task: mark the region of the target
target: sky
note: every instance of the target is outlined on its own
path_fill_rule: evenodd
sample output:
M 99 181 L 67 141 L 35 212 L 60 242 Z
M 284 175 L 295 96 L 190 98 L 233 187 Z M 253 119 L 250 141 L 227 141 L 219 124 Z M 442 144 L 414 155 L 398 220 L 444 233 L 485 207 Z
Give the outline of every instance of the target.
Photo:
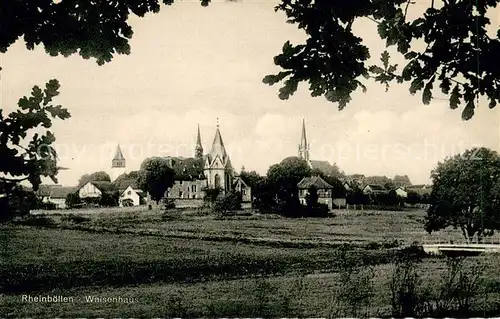
M 57 120 L 52 128 L 61 165 L 69 169 L 59 172 L 59 185 L 75 185 L 81 175 L 98 171 L 111 171 L 111 163 L 117 143 L 121 145 L 128 171 L 137 170 L 144 159 L 153 156 L 193 156 L 198 123 L 205 152 L 209 152 L 218 119 L 222 136 L 233 165 L 238 172 L 241 167 L 264 174 L 270 166 L 289 156 L 296 156 L 303 118 L 306 122 L 311 159 L 335 163 L 347 174 L 384 175 L 389 176 L 407 174 L 413 183 L 429 183 L 431 170 L 447 156 L 458 154 L 471 147 L 484 146 L 500 151 L 500 109 L 489 110 L 486 102 L 479 106 L 474 117 L 468 121 L 461 121 L 461 109 L 450 110 L 446 100 L 434 99 L 430 105 L 422 105 L 420 93 L 412 97 L 406 85 L 393 84 L 388 92 L 379 84 L 367 82 L 367 93 L 356 92 L 351 103 L 342 111 L 322 97 L 311 97 L 305 84 L 289 100 L 283 101 L 277 97 L 278 86 L 262 84 L 262 77 L 280 71 L 273 63 L 273 57 L 280 53 L 283 42 L 301 43 L 306 37 L 295 25 L 287 24 L 284 14 L 273 10 L 275 3 L 262 1 L 215 2 L 205 9 L 196 1 L 185 0 L 168 7 L 163 6 L 159 14 L 149 14 L 144 18 L 130 17 L 130 23 L 134 31 L 130 55 L 115 56 L 111 63 L 99 67 L 93 59 L 85 60 L 76 54 L 70 57 L 49 57 L 40 46 L 29 52 L 21 41 L 16 42 L 7 53 L 0 55 L 2 70 L 0 88 L 2 108 L 7 111 L 13 110 L 19 98 L 27 94 L 34 85 L 43 86 L 49 79 L 56 78 L 61 82 L 61 93 L 55 101 L 70 110 L 72 117 L 64 121 Z M 383 49 L 383 42 L 379 40 L 374 23 L 368 20 L 355 23 L 355 30 L 369 48 L 375 63 Z

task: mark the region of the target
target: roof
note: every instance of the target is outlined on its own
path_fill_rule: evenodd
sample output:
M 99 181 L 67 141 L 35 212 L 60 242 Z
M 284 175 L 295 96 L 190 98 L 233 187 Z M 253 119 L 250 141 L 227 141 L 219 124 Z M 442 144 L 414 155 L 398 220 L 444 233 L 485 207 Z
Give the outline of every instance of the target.
M 231 168 L 231 164 L 227 153 L 222 139 L 220 131 L 218 125 L 217 127 L 212 145 L 211 149 L 207 157 L 210 166 L 211 165 L 217 156 L 221 159 L 223 165 L 228 168 Z
M 51 186 L 49 185 L 40 185 L 38 189 L 35 193 L 37 196 L 46 197 L 50 196 L 51 190 Z M 33 190 L 30 187 L 29 191 Z
M 69 187 L 57 186 L 51 188 L 51 192 L 50 197 L 53 198 L 66 198 L 68 194 L 73 193 L 77 190 L 76 189 L 75 187 Z
M 102 192 L 111 192 L 116 190 L 115 186 L 110 182 L 108 181 L 90 181 L 90 183 L 91 183 Z
M 417 189 L 425 189 L 433 187 L 429 185 L 420 184 L 418 185 L 407 185 L 406 188 Z
M 364 178 L 366 177 L 362 174 L 351 174 L 353 175 L 349 175 L 349 177 L 355 179 L 360 178 Z
M 319 176 L 314 176 L 312 177 L 305 177 L 298 183 L 297 187 L 300 189 L 307 189 L 311 187 L 312 186 L 314 186 L 319 189 L 330 189 L 334 187 L 332 186 L 325 181 Z
M 115 160 L 125 160 L 124 156 L 123 155 L 119 144 L 118 143 L 114 158 L 112 159 Z
M 144 193 L 141 189 L 137 188 L 133 188 L 132 186 L 132 190 L 138 194 L 139 195 L 146 195 L 142 193 Z M 124 189 L 120 189 L 119 192 L 121 194 L 123 194 L 130 186 Z
M 238 185 L 236 184 L 240 183 L 246 188 L 248 188 L 248 184 L 244 181 L 244 179 L 239 176 L 235 176 L 233 183 L 233 185 Z
M 376 191 L 388 191 L 384 186 L 376 184 L 369 184 L 364 187 L 370 187 L 371 190 Z
M 405 191 L 409 192 L 407 191 L 415 192 L 421 195 L 426 194 L 430 194 L 432 190 L 432 186 L 428 185 L 410 185 L 405 188 Z
M 167 157 L 170 167 L 174 170 L 175 176 L 175 180 L 190 180 L 199 179 L 203 174 L 203 159 L 192 158 L 176 157 Z M 134 188 L 139 188 L 136 186 L 131 186 Z

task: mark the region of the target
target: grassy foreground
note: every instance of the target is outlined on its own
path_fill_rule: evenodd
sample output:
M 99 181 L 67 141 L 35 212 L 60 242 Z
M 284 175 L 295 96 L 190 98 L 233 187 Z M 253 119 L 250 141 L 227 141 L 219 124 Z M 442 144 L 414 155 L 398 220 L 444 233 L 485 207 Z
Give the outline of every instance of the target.
M 47 227 L 8 225 L 0 227 L 0 316 L 7 317 L 207 317 L 246 317 L 306 316 L 310 317 L 369 316 L 391 316 L 390 285 L 394 271 L 394 239 L 407 243 L 423 234 L 419 220 L 424 216 L 421 212 L 343 212 L 333 218 L 317 219 L 284 219 L 274 216 L 236 216 L 223 219 L 194 212 L 173 211 L 165 215 L 155 212 L 129 210 L 120 214 L 107 212 L 83 214 L 81 218 L 68 218 L 66 214 L 49 216 L 53 223 Z M 492 288 L 472 298 L 475 308 L 491 316 L 500 308 L 499 295 L 495 287 L 500 274 L 497 254 L 475 257 L 469 261 L 486 266 L 481 276 Z M 425 258 L 418 266 L 420 280 L 438 293 L 434 285 L 442 281 L 446 266 L 442 258 Z M 23 302 L 22 295 L 39 296 L 51 295 L 73 297 L 73 303 L 45 303 Z M 364 294 L 355 287 L 370 287 L 372 293 L 364 296 L 355 308 L 339 296 Z M 345 259 L 353 261 L 355 272 L 346 282 Z M 98 302 L 90 297 L 112 297 L 116 301 Z

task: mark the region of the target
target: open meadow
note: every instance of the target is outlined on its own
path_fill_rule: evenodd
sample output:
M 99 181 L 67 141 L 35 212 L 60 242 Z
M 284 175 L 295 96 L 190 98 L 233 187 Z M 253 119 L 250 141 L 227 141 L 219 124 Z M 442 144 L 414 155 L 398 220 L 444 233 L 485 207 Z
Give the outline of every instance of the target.
M 340 211 L 330 218 L 287 219 L 274 215 L 261 215 L 250 212 L 224 217 L 211 215 L 195 210 L 150 211 L 140 208 L 76 211 L 34 216 L 22 222 L 7 224 L 0 227 L 0 288 L 3 295 L 0 299 L 0 315 L 7 317 L 124 317 L 139 317 L 306 316 L 310 317 L 367 316 L 390 316 L 394 313 L 391 287 L 397 267 L 393 260 L 413 242 L 420 242 L 426 235 L 422 226 L 424 212 Z M 481 293 L 470 297 L 471 313 L 493 315 L 500 309 L 498 255 L 489 254 L 466 259 L 467 269 L 472 270 L 474 265 L 481 265 Z M 444 298 L 438 284 L 448 277 L 446 258 L 426 256 L 420 253 L 422 260 L 416 264 L 420 291 L 430 290 L 429 294 Z M 36 296 L 50 295 L 72 297 L 72 303 L 39 303 L 23 301 L 23 295 Z M 439 238 L 460 237 L 455 230 L 431 235 Z M 121 301 L 101 302 L 93 297 L 121 298 Z

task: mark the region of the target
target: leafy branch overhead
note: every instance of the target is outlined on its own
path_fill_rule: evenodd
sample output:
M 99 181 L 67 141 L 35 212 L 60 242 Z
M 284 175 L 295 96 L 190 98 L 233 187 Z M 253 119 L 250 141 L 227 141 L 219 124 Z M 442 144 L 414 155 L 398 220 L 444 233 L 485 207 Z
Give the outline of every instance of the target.
M 53 56 L 61 54 L 66 57 L 77 52 L 85 59 L 96 58 L 98 65 L 110 62 L 114 54 L 130 54 L 130 47 L 128 40 L 132 38 L 133 32 L 127 21 L 131 13 L 143 18 L 149 12 L 157 13 L 160 9 L 160 0 L 135 0 L 97 1 L 63 0 L 56 3 L 52 0 L 39 0 L 35 1 L 3 1 L 1 5 L 0 18 L 3 27 L 0 32 L 0 52 L 5 52 L 21 36 L 29 50 L 42 43 L 47 53 Z M 200 0 L 201 6 L 207 6 L 211 0 Z M 171 5 L 175 0 L 161 0 L 166 5 Z
M 280 84 L 279 97 L 286 100 L 294 94 L 301 82 L 308 82 L 311 96 L 323 96 L 329 101 L 338 103 L 341 110 L 352 100 L 352 93 L 360 89 L 366 91 L 365 81 L 369 77 L 384 85 L 387 91 L 391 82 L 407 83 L 411 94 L 421 92 L 423 104 L 429 104 L 438 89 L 448 97 L 451 109 L 463 107 L 462 116 L 465 121 L 473 116 L 480 96 L 486 97 L 491 109 L 500 101 L 500 64 L 496 62 L 500 54 L 500 29 L 493 35 L 487 33 L 486 28 L 491 22 L 488 16 L 500 0 L 432 0 L 422 16 L 411 21 L 407 16 L 410 10 L 419 10 L 424 2 L 409 0 L 359 0 L 343 1 L 321 0 L 282 0 L 275 10 L 285 12 L 288 21 L 306 32 L 307 37 L 304 43 L 298 44 L 285 43 L 281 53 L 274 57 L 274 63 L 282 69 L 278 74 L 265 76 L 263 81 L 269 85 Z M 151 12 L 159 12 L 160 0 L 103 1 L 62 0 L 56 3 L 52 0 L 33 1 L 3 1 L 0 13 L 0 19 L 3 27 L 0 32 L 0 52 L 4 52 L 21 36 L 29 50 L 41 44 L 50 55 L 69 55 L 76 53 L 87 59 L 93 57 L 99 65 L 110 61 L 115 54 L 130 54 L 129 40 L 133 33 L 131 26 L 127 23 L 130 13 L 142 17 Z M 370 54 L 362 39 L 353 32 L 353 24 L 361 19 L 371 20 L 387 48 L 394 47 L 404 58 L 404 65 L 390 64 L 388 52 L 382 55 L 382 66 L 367 65 Z M 176 0 L 162 0 L 162 4 L 171 5 Z M 210 0 L 200 0 L 200 5 L 207 6 Z
M 43 90 L 38 86 L 34 86 L 30 97 L 22 97 L 18 103 L 19 108 L 11 113 L 5 118 L 0 109 L 0 152 L 1 156 L 0 167 L 0 183 L 1 186 L 0 192 L 6 192 L 20 181 L 28 180 L 36 191 L 41 182 L 41 176 L 51 177 L 55 182 L 58 169 L 56 152 L 52 145 L 55 141 L 55 136 L 50 130 L 53 119 L 66 119 L 70 117 L 69 111 L 59 105 L 53 105 L 51 100 L 59 94 L 60 85 L 57 80 L 50 80 Z M 47 129 L 43 131 L 40 127 Z
M 263 82 L 270 85 L 281 83 L 279 98 L 287 99 L 297 90 L 299 82 L 308 82 L 312 97 L 322 95 L 330 101 L 339 103 L 339 109 L 343 109 L 351 100 L 351 94 L 360 88 L 365 90 L 361 76 L 373 79 L 389 88 L 390 82 L 408 83 L 410 93 L 415 94 L 421 91 L 423 104 L 429 104 L 438 88 L 448 97 L 451 109 L 455 109 L 464 104 L 462 119 L 467 120 L 473 117 L 479 95 L 489 99 L 489 107 L 493 109 L 500 100 L 500 65 L 496 62 L 500 54 L 500 28 L 493 37 L 487 34 L 486 27 L 491 23 L 486 14 L 491 12 L 500 0 L 473 1 L 467 0 L 455 0 L 431 1 L 423 16 L 413 20 L 408 19 L 407 14 L 417 2 L 409 0 L 354 0 L 350 1 L 310 0 L 283 0 L 275 9 L 286 13 L 289 23 L 294 23 L 308 35 L 305 43 L 294 45 L 285 42 L 282 52 L 274 58 L 274 63 L 284 70 L 276 74 L 264 77 Z M 362 18 L 369 19 L 377 26 L 379 37 L 385 41 L 386 47 L 394 47 L 404 58 L 405 63 L 398 73 L 398 64 L 391 64 L 386 50 L 381 59 L 383 66 L 368 66 L 367 61 L 370 57 L 369 50 L 354 33 L 352 24 Z M 420 47 L 418 41 L 426 44 Z

